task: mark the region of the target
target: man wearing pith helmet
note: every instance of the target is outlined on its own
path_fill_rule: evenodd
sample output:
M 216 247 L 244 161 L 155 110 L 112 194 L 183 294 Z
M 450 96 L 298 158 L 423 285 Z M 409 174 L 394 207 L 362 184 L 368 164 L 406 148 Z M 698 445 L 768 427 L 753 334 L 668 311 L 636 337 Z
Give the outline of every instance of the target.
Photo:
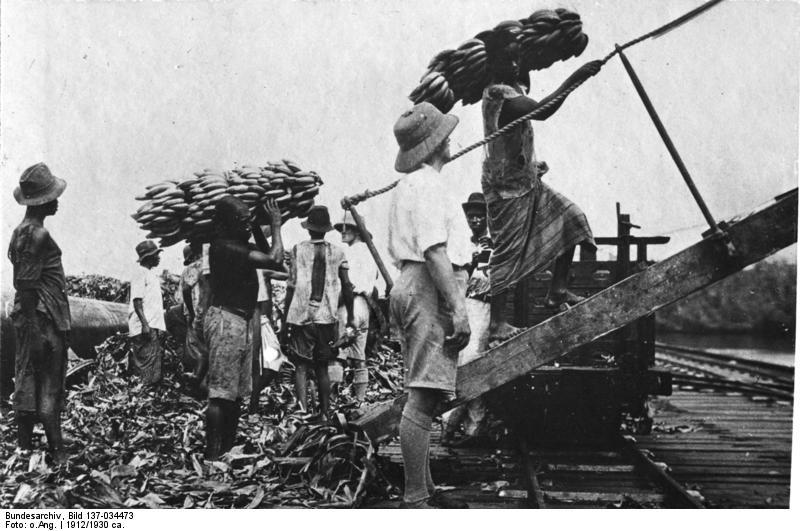
M 24 171 L 14 192 L 15 201 L 26 207 L 25 217 L 13 232 L 7 255 L 13 266 L 13 281 L 16 292 L 11 318 L 14 325 L 16 344 L 14 407 L 16 414 L 19 450 L 26 453 L 32 450 L 33 425 L 39 420 L 43 425 L 52 459 L 57 465 L 66 461 L 60 422 L 65 396 L 65 381 L 70 313 L 60 249 L 44 226 L 45 217 L 54 215 L 58 208 L 58 199 L 66 188 L 66 182 L 54 176 L 44 163 L 38 163 Z
M 388 249 L 395 266 L 402 271 L 391 293 L 390 312 L 394 326 L 401 331 L 401 342 L 404 358 L 404 381 L 408 394 L 399 429 L 405 476 L 405 487 L 402 508 L 466 507 L 455 503 L 437 492 L 430 473 L 429 450 L 432 418 L 438 408 L 455 390 L 458 352 L 466 346 L 470 337 L 465 301 L 467 269 L 472 260 L 469 239 L 456 201 L 451 201 L 443 170 L 450 157 L 448 137 L 459 122 L 455 116 L 443 114 L 430 103 L 420 103 L 402 115 L 393 129 L 400 149 L 394 169 L 405 174 L 393 192 L 389 215 Z

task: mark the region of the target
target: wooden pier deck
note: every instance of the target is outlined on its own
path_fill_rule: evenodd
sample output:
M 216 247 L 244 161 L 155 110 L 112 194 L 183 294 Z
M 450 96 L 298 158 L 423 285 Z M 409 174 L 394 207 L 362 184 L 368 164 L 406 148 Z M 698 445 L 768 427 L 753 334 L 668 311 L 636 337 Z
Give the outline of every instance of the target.
M 672 396 L 654 399 L 656 427 L 651 435 L 636 437 L 638 446 L 651 452 L 654 460 L 668 464 L 670 475 L 677 481 L 700 493 L 708 507 L 741 508 L 789 507 L 793 407 L 790 401 L 774 401 L 755 396 L 685 388 L 676 390 Z
M 702 505 L 709 508 L 784 508 L 789 506 L 792 424 L 792 402 L 728 392 L 675 387 L 672 396 L 653 399 L 654 429 L 652 435 L 636 436 L 636 448 L 644 453 Z M 515 447 L 455 449 L 441 446 L 436 432 L 432 439 L 431 457 L 434 480 L 455 488 L 449 496 L 469 503 L 471 508 L 608 508 L 619 507 L 656 508 L 671 507 L 670 494 L 663 484 L 655 481 L 615 446 L 548 449 L 530 448 L 526 456 Z M 396 438 L 379 451 L 391 476 L 402 486 L 400 447 Z M 372 508 L 397 507 L 398 500 L 371 500 L 365 505 Z M 530 476 L 536 477 L 536 485 L 531 485 Z

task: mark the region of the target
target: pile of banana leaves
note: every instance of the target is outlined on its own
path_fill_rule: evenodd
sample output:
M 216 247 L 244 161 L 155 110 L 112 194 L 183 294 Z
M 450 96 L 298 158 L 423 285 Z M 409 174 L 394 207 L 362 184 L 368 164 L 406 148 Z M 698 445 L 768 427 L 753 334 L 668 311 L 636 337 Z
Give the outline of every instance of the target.
M 106 276 L 94 274 L 85 274 L 81 275 L 67 275 L 67 294 L 71 296 L 112 302 L 125 303 L 129 302 L 130 282 Z M 168 308 L 176 304 L 176 299 L 179 283 L 179 276 L 163 270 L 161 274 L 162 294 L 164 301 L 164 307 Z
M 203 458 L 205 402 L 191 397 L 182 386 L 178 347 L 172 338 L 164 337 L 164 380 L 156 387 L 145 387 L 127 371 L 128 338 L 117 334 L 98 347 L 97 364 L 85 382 L 71 387 L 61 421 L 70 457 L 65 465 L 52 466 L 46 454 L 46 439 L 40 427 L 35 428 L 33 453 L 25 454 L 16 450 L 16 426 L 11 412 L 2 412 L 0 431 L 0 479 L 0 506 L 19 508 L 178 508 L 209 507 L 264 508 L 278 506 L 323 507 L 356 507 L 368 496 L 385 497 L 392 488 L 374 465 L 373 447 L 364 434 L 348 425 L 345 414 L 353 413 L 349 386 L 342 389 L 338 397 L 339 410 L 328 425 L 315 424 L 296 406 L 289 378 L 281 378 L 261 394 L 258 413 L 240 418 L 238 438 L 233 449 L 215 462 Z M 381 347 L 370 363 L 369 401 L 386 399 L 402 387 L 399 355 L 389 347 Z

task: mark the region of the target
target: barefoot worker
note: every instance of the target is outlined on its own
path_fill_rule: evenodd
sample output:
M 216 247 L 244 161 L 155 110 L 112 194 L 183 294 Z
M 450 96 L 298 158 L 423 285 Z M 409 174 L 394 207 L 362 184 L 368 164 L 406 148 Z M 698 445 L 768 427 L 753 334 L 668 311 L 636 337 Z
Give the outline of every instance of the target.
M 13 310 L 11 314 L 16 338 L 15 383 L 13 404 L 16 414 L 19 449 L 26 452 L 32 450 L 32 437 L 34 425 L 38 419 L 43 425 L 52 458 L 57 464 L 65 461 L 60 419 L 65 397 L 65 379 L 67 359 L 67 338 L 70 328 L 70 311 L 66 291 L 66 280 L 61 259 L 61 250 L 44 227 L 44 219 L 55 214 L 58 208 L 58 198 L 66 188 L 66 182 L 52 175 L 46 164 L 39 163 L 24 171 L 14 192 L 15 201 L 27 208 L 23 219 L 13 232 L 7 255 L 13 266 L 13 283 L 16 291 Z
M 250 396 L 252 384 L 251 318 L 257 302 L 258 284 L 256 269 L 282 269 L 283 248 L 281 236 L 281 216 L 279 208 L 271 200 L 265 205 L 272 225 L 273 245 L 268 254 L 258 251 L 255 245 L 249 243 L 251 214 L 245 203 L 232 196 L 224 196 L 216 204 L 215 220 L 218 234 L 211 242 L 209 254 L 211 297 L 204 321 L 203 335 L 209 350 L 208 377 L 208 391 L 209 401 L 206 420 L 206 458 L 214 460 L 232 448 L 236 434 L 242 401 Z
M 490 347 L 516 334 L 518 330 L 507 323 L 504 314 L 507 296 L 517 283 L 530 274 L 553 264 L 553 279 L 546 301 L 547 307 L 558 308 L 564 303 L 571 304 L 581 300 L 567 291 L 567 276 L 576 244 L 594 245 L 592 234 L 584 214 L 576 205 L 540 181 L 545 165 L 537 163 L 533 142 L 533 129 L 529 120 L 510 132 L 487 144 L 482 176 L 482 186 L 488 206 L 490 230 L 494 245 L 491 261 L 491 308 Z M 482 108 L 485 137 L 538 107 L 539 103 L 525 96 L 519 81 L 520 49 L 513 32 L 505 30 L 495 30 L 482 37 L 486 44 L 487 66 L 493 82 L 484 90 Z M 592 61 L 582 66 L 565 81 L 562 88 L 594 75 L 600 70 L 601 61 Z M 545 102 L 560 92 L 560 88 L 542 101 Z M 559 104 L 552 107 L 551 114 L 559 108 Z
M 328 420 L 331 393 L 328 366 L 336 357 L 333 346 L 339 337 L 338 305 L 341 298 L 346 309 L 343 316 L 345 328 L 353 330 L 353 292 L 348 272 L 349 266 L 344 249 L 326 240 L 324 235 L 333 230 L 327 206 L 317 205 L 311 208 L 306 220 L 300 224 L 308 231 L 309 239 L 295 245 L 291 252 L 291 266 L 285 299 L 285 322 L 281 337 L 286 335 L 285 327 L 291 326 L 291 360 L 295 365 L 295 390 L 298 402 L 304 411 L 308 411 L 307 380 L 309 372 L 313 372 L 317 379 L 320 420 Z
M 159 339 L 166 329 L 161 280 L 155 268 L 160 264 L 160 255 L 162 251 L 152 240 L 146 240 L 135 246 L 140 267 L 131 281 L 129 316 L 129 336 L 134 341 L 130 357 L 130 363 L 133 373 L 140 377 L 145 385 L 155 385 L 161 382 L 163 350 Z
M 465 305 L 467 274 L 466 267 L 471 261 L 471 253 L 465 243 L 469 242 L 457 203 L 447 201 L 449 191 L 441 172 L 449 157 L 449 136 L 458 123 L 456 116 L 443 114 L 429 103 L 420 103 L 402 115 L 395 125 L 394 132 L 400 148 L 395 167 L 398 172 L 406 173 L 392 193 L 389 220 L 388 250 L 395 266 L 402 271 L 391 292 L 390 313 L 394 326 L 400 331 L 404 365 L 404 381 L 408 396 L 399 428 L 401 449 L 404 463 L 405 485 L 402 508 L 419 508 L 450 506 L 451 502 L 436 492 L 430 471 L 429 450 L 432 418 L 437 406 L 455 391 L 458 352 L 466 346 L 471 336 Z

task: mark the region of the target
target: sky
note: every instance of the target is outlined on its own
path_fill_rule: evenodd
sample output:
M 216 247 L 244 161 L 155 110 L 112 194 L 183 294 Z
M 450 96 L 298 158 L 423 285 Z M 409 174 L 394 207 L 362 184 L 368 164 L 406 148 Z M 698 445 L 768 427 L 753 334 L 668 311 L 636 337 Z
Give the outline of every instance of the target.
M 319 173 L 326 182 L 317 201 L 330 207 L 334 219 L 342 215 L 338 204 L 342 196 L 385 185 L 398 177 L 393 168 L 397 148 L 391 127 L 410 103 L 407 98 L 433 55 L 505 20 L 525 17 L 538 8 L 568 7 L 580 13 L 590 42 L 582 56 L 532 74 L 532 97 L 538 99 L 552 92 L 577 67 L 697 6 L 702 0 L 516 1 L 237 1 L 3 1 L 0 11 L 0 243 L 6 250 L 11 232 L 24 213 L 11 194 L 23 169 L 41 160 L 68 183 L 58 214 L 45 223 L 62 249 L 66 273 L 99 273 L 127 279 L 136 268 L 134 246 L 145 236 L 129 216 L 140 204 L 133 199 L 151 182 L 184 178 L 205 167 L 229 168 L 285 157 Z M 800 3 L 728 0 L 680 28 L 628 50 L 629 57 L 715 218 L 724 219 L 753 209 L 797 185 Z M 551 167 L 544 181 L 582 207 L 596 236 L 615 235 L 615 202 L 641 227 L 635 234 L 672 236 L 671 243 L 650 253 L 663 259 L 699 239 L 705 223 L 617 58 L 568 98 L 563 107 L 547 121 L 534 123 L 537 155 Z M 482 137 L 479 104 L 452 109 L 461 120 L 451 139 L 454 152 Z M 463 189 L 454 191 L 462 200 L 480 188 L 480 149 L 452 163 L 446 170 L 463 179 Z M 385 248 L 388 194 L 360 206 L 379 248 Z M 162 264 L 176 273 L 182 268 L 180 244 L 165 251 Z M 284 230 L 289 245 L 306 236 L 295 219 Z M 9 286 L 9 263 L 3 258 L 0 283 Z

